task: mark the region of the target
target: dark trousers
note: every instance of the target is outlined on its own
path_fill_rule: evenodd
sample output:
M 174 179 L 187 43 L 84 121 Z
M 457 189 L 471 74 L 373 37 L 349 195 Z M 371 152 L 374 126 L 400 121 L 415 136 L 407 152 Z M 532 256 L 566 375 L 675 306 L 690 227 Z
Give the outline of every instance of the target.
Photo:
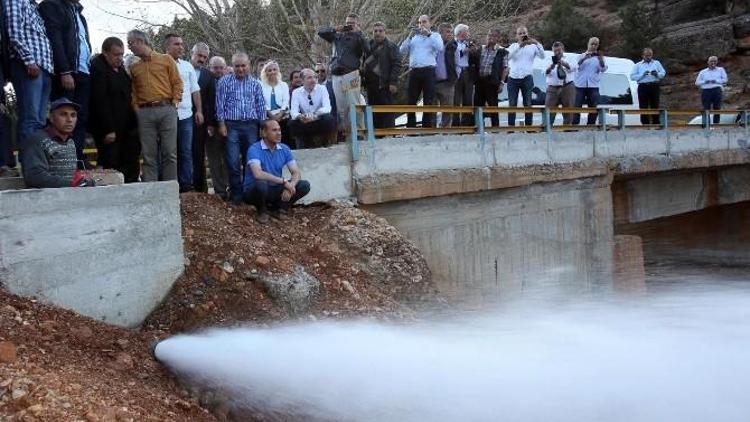
M 131 183 L 139 181 L 140 171 L 140 164 L 139 160 L 141 151 L 141 146 L 135 129 L 129 130 L 125 129 L 116 132 L 115 142 L 108 144 L 104 144 L 104 135 L 95 136 L 94 140 L 97 147 L 97 165 L 101 166 L 106 169 L 116 169 L 123 174 L 125 183 Z
M 259 213 L 264 213 L 270 210 L 287 209 L 310 192 L 310 183 L 305 180 L 299 180 L 295 186 L 295 193 L 288 202 L 282 201 L 281 196 L 284 189 L 282 185 L 270 184 L 266 181 L 257 181 L 248 189 L 243 193 L 243 201 L 248 204 L 254 205 Z
M 202 192 L 208 192 L 206 165 L 205 167 L 206 153 L 205 149 L 206 145 L 206 140 L 208 136 L 206 124 L 198 125 L 194 122 L 193 131 L 192 148 L 193 180 L 193 187 L 195 191 Z
M 412 68 L 409 73 L 408 86 L 408 103 L 412 105 L 416 105 L 421 93 L 423 100 L 423 105 L 433 105 L 435 100 L 436 84 L 435 67 L 423 67 L 421 68 Z M 423 113 L 422 120 L 422 127 L 434 127 L 435 113 Z M 416 113 L 409 113 L 407 116 L 407 127 L 416 127 Z
M 243 191 L 243 183 L 244 169 L 246 162 L 246 154 L 249 147 L 258 140 L 259 121 L 255 120 L 247 120 L 245 121 L 226 121 L 227 133 L 227 137 L 225 147 L 226 162 L 228 167 L 231 199 L 236 202 L 242 201 Z
M 290 133 L 296 144 L 297 149 L 314 147 L 323 145 L 314 145 L 313 141 L 315 137 L 325 137 L 327 141 L 332 135 L 336 128 L 334 117 L 330 114 L 323 114 L 313 121 L 305 123 L 298 119 L 290 120 L 288 125 Z
M 516 107 L 519 91 L 521 94 L 524 108 L 532 106 L 532 92 L 534 85 L 532 74 L 520 79 L 508 78 L 508 98 L 510 107 Z M 516 113 L 508 113 L 508 122 L 510 126 L 515 126 Z M 533 113 L 525 113 L 525 125 L 529 127 L 532 123 Z
M 65 97 L 74 102 L 80 105 L 77 123 L 73 135 L 78 160 L 84 160 L 83 150 L 85 146 L 85 136 L 89 111 L 89 100 L 91 88 L 90 78 L 88 74 L 78 72 L 73 74 L 74 82 L 75 86 L 73 91 L 68 91 L 63 88 L 61 82 L 59 74 L 52 77 L 52 87 L 50 96 L 50 100 L 53 101 L 58 98 Z
M 474 105 L 478 107 L 488 106 L 491 107 L 497 107 L 498 103 L 498 97 L 500 86 L 491 82 L 491 77 L 486 76 L 477 78 L 474 96 Z M 491 122 L 491 126 L 499 126 L 499 113 L 491 113 L 489 115 Z M 488 114 L 484 113 L 486 117 Z
M 575 107 L 580 108 L 585 102 L 592 110 L 588 112 L 587 121 L 587 125 L 595 125 L 598 115 L 598 111 L 596 108 L 598 104 L 599 92 L 599 88 L 582 88 L 576 87 L 576 94 Z M 573 119 L 573 124 L 577 126 L 580 122 L 580 114 L 576 113 Z
M 368 84 L 366 92 L 367 92 L 368 105 L 389 105 L 393 104 L 393 97 L 388 86 L 381 88 L 374 84 Z M 373 113 L 373 123 L 375 128 L 391 128 L 395 126 L 395 115 L 392 113 Z
M 455 84 L 454 91 L 454 98 L 453 105 L 458 106 L 469 106 L 473 105 L 474 95 L 474 85 L 471 73 L 468 69 L 463 69 Z M 474 122 L 473 113 L 454 113 L 452 120 L 456 126 L 473 126 Z
M 653 83 L 643 83 L 638 85 L 637 95 L 638 94 L 639 105 L 641 109 L 659 109 L 660 99 L 660 85 L 657 81 Z M 641 114 L 640 118 L 641 124 L 660 124 L 660 114 L 653 115 Z
M 702 106 L 703 110 L 721 110 L 722 100 L 722 91 L 720 87 L 715 87 L 717 88 L 703 89 L 701 95 Z M 714 124 L 718 124 L 720 121 L 720 115 L 716 113 L 713 117 Z

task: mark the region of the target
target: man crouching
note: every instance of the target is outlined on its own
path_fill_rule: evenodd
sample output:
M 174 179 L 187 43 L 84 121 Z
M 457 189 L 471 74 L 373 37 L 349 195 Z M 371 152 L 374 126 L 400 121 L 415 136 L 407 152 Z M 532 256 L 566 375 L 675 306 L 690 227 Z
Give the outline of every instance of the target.
M 269 211 L 274 218 L 279 218 L 297 201 L 309 193 L 311 184 L 305 180 L 300 180 L 301 174 L 289 147 L 281 142 L 281 129 L 277 121 L 268 119 L 261 124 L 261 139 L 253 144 L 248 149 L 243 192 L 244 202 L 254 205 L 257 210 L 257 220 L 262 223 L 267 223 L 269 219 Z M 282 177 L 282 170 L 285 165 L 291 173 L 291 179 L 287 180 Z
M 77 186 L 93 186 L 93 181 L 82 172 L 77 170 L 77 160 L 75 144 L 72 135 L 78 119 L 79 105 L 63 97 L 53 101 L 50 105 L 48 125 L 30 136 L 26 143 L 23 152 L 22 168 L 25 184 L 31 188 L 53 188 Z

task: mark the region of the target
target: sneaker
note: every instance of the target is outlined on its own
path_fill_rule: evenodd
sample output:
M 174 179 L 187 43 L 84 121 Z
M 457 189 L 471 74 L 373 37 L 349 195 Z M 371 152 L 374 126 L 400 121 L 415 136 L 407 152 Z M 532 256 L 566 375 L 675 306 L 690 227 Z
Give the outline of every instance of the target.
M 256 218 L 257 221 L 262 224 L 267 224 L 270 220 L 269 214 L 267 213 L 258 213 L 255 218 Z

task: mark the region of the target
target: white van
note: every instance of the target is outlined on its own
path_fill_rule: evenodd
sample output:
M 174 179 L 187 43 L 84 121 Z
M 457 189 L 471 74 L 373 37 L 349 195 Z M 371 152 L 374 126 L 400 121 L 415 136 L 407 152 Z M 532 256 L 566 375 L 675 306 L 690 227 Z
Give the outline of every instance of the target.
M 622 109 L 639 109 L 637 94 L 637 83 L 630 80 L 630 73 L 635 64 L 632 60 L 617 57 L 605 56 L 605 62 L 608 68 L 606 72 L 601 76 L 599 104 L 613 110 Z M 552 51 L 545 51 L 545 59 L 536 58 L 533 65 L 533 73 L 534 87 L 532 95 L 532 106 L 542 108 L 544 107 L 544 94 L 546 90 L 546 83 L 545 70 L 551 63 Z M 625 125 L 640 125 L 640 115 L 631 115 L 625 114 Z M 508 106 L 507 83 L 499 95 L 499 106 Z M 396 126 L 406 126 L 406 114 L 401 114 L 396 120 Z M 614 125 L 618 123 L 617 114 L 609 114 L 606 123 Z M 541 113 L 534 113 L 532 125 L 541 125 Z M 500 117 L 500 126 L 507 126 L 507 113 L 502 113 Z M 559 125 L 563 123 L 562 113 L 556 113 L 554 124 Z M 580 55 L 575 53 L 565 53 L 572 60 L 577 61 Z M 523 124 L 523 113 L 517 113 L 516 118 L 517 124 Z M 581 120 L 585 125 L 587 113 L 581 113 Z M 523 102 L 519 91 L 518 106 L 522 106 Z M 489 117 L 485 117 L 485 125 L 490 126 Z M 421 113 L 417 113 L 417 121 L 421 123 Z M 440 117 L 438 112 L 438 123 Z

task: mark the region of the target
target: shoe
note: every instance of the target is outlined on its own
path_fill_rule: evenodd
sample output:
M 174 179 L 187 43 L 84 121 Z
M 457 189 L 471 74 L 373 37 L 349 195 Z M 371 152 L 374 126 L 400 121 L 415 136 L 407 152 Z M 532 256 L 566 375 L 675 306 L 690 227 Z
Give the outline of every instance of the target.
M 278 210 L 274 210 L 269 212 L 270 216 L 275 219 L 279 221 L 287 221 L 288 217 L 285 211 L 280 209 Z
M 11 168 L 7 166 L 3 166 L 1 167 L 0 168 L 0 177 L 18 177 L 20 176 L 19 172 L 15 169 Z
M 256 214 L 256 217 L 255 217 L 258 222 L 262 224 L 267 224 L 270 220 L 269 214 L 264 212 L 265 213 L 260 213 Z
M 243 205 L 243 201 L 241 197 L 235 197 L 231 199 L 231 204 L 235 206 L 239 206 Z

